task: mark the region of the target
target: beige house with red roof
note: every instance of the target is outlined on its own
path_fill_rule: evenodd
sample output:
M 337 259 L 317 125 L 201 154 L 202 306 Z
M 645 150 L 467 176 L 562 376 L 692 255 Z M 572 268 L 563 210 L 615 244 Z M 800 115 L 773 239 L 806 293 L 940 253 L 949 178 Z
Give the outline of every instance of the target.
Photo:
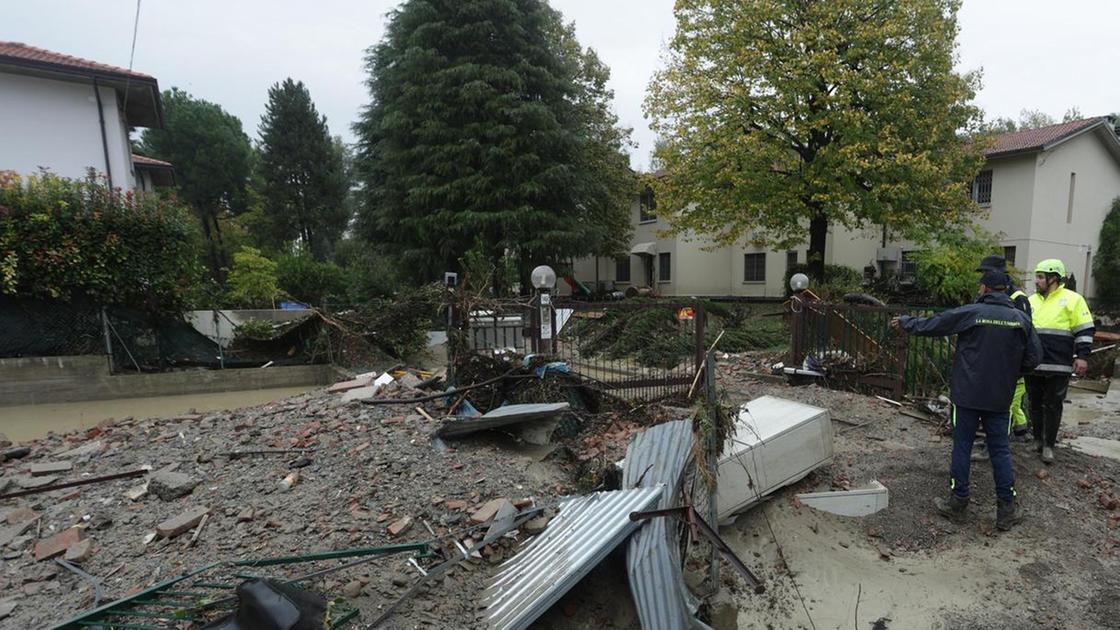
M 1099 117 L 998 136 L 986 153 L 986 163 L 972 187 L 972 197 L 987 215 L 978 222 L 1000 238 L 1007 259 L 1023 272 L 1020 282 L 1030 291 L 1033 266 L 1042 259 L 1060 258 L 1078 281 L 1078 291 L 1091 298 L 1096 294 L 1089 274 L 1101 227 L 1113 199 L 1120 196 L 1120 143 L 1108 118 Z M 745 245 L 711 248 L 711 240 L 697 235 L 664 235 L 670 225 L 658 215 L 651 192 L 632 203 L 633 234 L 630 255 L 617 259 L 582 259 L 572 264 L 575 278 L 588 285 L 598 284 L 605 289 L 625 290 L 631 286 L 655 288 L 662 296 L 700 296 L 780 297 L 785 295 L 784 277 L 789 264 L 807 262 L 807 246 L 781 252 Z M 881 227 L 856 231 L 834 226 L 830 231 L 825 253 L 825 264 L 846 266 L 861 271 L 868 264 L 892 274 L 912 275 L 913 266 L 906 258 L 916 247 L 910 243 L 884 240 Z
M 157 79 L 148 75 L 15 42 L 0 41 L 0 170 L 11 170 L 26 175 L 38 173 L 41 169 L 69 178 L 83 178 L 90 168 L 105 176 L 114 187 L 126 190 L 147 190 L 174 182 L 172 166 L 165 162 L 131 154 L 129 135 L 132 128 L 162 128 L 163 116 Z

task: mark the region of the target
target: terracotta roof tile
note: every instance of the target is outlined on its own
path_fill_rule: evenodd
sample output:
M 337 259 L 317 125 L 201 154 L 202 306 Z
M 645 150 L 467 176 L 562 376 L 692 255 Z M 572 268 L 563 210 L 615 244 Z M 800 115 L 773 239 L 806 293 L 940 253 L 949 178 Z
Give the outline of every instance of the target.
M 134 164 L 142 166 L 160 167 L 167 168 L 173 168 L 172 164 L 168 162 L 136 154 L 132 154 L 132 160 Z
M 1093 117 L 1044 127 L 999 135 L 993 139 L 993 145 L 985 151 L 985 155 L 989 157 L 997 155 L 1029 151 L 1035 151 L 1099 123 L 1105 119 L 1101 117 Z
M 16 42 L 0 41 L 0 62 L 6 58 L 48 64 L 64 68 L 96 72 L 109 73 L 122 76 L 155 81 L 154 77 L 142 73 L 69 55 L 62 54 Z

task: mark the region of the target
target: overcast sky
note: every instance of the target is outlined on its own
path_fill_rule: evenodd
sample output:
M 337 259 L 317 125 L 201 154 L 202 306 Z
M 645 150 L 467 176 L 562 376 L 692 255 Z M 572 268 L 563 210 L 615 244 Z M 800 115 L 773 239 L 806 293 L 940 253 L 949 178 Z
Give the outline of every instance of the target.
M 306 83 L 321 113 L 326 114 L 331 131 L 352 142 L 351 124 L 367 99 L 362 62 L 364 49 L 382 39 L 387 12 L 399 3 L 393 0 L 142 0 L 134 68 L 157 77 L 163 90 L 175 86 L 212 101 L 241 118 L 246 131 L 254 138 L 270 85 L 289 76 Z M 961 13 L 960 70 L 983 69 L 984 87 L 977 100 L 989 116 L 1017 117 L 1022 108 L 1038 109 L 1057 117 L 1076 105 L 1085 116 L 1120 112 L 1120 85 L 1112 73 L 1120 54 L 1120 40 L 1112 31 L 1120 19 L 1120 1 L 1100 0 L 965 0 Z M 580 42 L 596 49 L 611 69 L 616 109 L 623 124 L 632 127 L 638 145 L 631 160 L 635 167 L 647 166 L 653 138 L 641 111 L 645 88 L 673 31 L 672 0 L 550 0 L 568 21 L 575 21 Z M 7 3 L 0 12 L 0 40 L 16 41 L 127 68 L 136 5 L 133 0 L 38 0 Z

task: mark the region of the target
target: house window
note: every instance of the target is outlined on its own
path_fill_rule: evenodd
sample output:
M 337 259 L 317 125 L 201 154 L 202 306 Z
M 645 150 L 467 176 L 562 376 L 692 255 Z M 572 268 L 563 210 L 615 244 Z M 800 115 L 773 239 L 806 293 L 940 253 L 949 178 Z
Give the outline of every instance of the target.
M 1003 248 L 1004 255 L 1005 261 L 1008 266 L 1014 266 L 1016 258 L 1016 246 L 1008 246 Z
M 660 282 L 671 282 L 671 253 L 660 253 L 658 257 L 658 278 Z
M 766 276 L 766 253 L 748 253 L 744 255 L 744 282 L 765 282 Z
M 798 254 L 796 250 L 787 251 L 786 258 L 786 267 L 787 271 L 798 264 Z
M 992 185 L 993 173 L 992 169 L 980 172 L 973 182 L 972 189 L 972 199 L 980 205 L 985 206 L 991 204 Z
M 641 193 L 639 199 L 639 222 L 644 223 L 656 221 L 657 216 L 653 213 L 657 207 L 653 189 L 647 186 Z
M 1074 199 L 1076 179 L 1076 173 L 1072 172 L 1070 174 L 1070 179 L 1068 197 L 1067 220 L 1067 224 L 1072 223 L 1072 219 L 1074 206 Z
M 616 259 L 616 281 L 622 283 L 627 283 L 631 281 L 631 263 L 629 255 Z

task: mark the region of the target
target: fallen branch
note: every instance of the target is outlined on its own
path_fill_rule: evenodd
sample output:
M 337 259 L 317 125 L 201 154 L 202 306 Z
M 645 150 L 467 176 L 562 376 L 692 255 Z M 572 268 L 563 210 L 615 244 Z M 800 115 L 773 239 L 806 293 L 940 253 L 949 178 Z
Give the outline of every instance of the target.
M 254 455 L 285 454 L 301 454 L 309 452 L 315 452 L 315 448 L 298 448 L 294 449 L 270 449 L 239 451 L 233 451 L 221 454 L 232 460 L 238 459 L 245 456 Z
M 360 401 L 364 404 L 371 405 L 388 405 L 421 403 L 448 397 L 466 391 L 491 385 L 506 378 L 537 378 L 536 375 L 513 375 L 518 368 L 514 368 L 499 376 L 476 384 L 457 388 L 452 391 L 447 391 L 427 396 L 408 399 L 369 399 Z
M 193 547 L 199 536 L 202 530 L 206 524 L 209 518 L 210 514 L 208 513 L 202 517 L 202 519 L 199 524 L 194 531 L 188 543 L 187 547 Z

